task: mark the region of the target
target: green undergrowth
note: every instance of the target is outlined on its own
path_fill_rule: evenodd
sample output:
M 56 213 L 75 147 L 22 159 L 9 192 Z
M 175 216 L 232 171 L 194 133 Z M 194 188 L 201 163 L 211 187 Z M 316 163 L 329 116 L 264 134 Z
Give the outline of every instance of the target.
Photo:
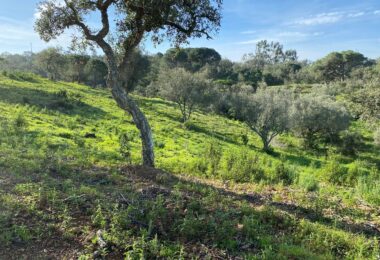
M 339 153 L 339 147 L 329 146 L 327 150 L 315 151 L 304 150 L 301 141 L 292 135 L 283 135 L 275 140 L 273 152 L 269 154 L 262 152 L 259 138 L 241 123 L 218 116 L 197 111 L 189 124 L 182 124 L 179 111 L 174 104 L 160 99 L 149 99 L 136 96 L 153 129 L 156 151 L 157 168 L 173 174 L 133 166 L 141 161 L 139 134 L 130 117 L 117 107 L 108 90 L 94 89 L 74 83 L 54 82 L 29 74 L 0 75 L 0 221 L 0 251 L 9 256 L 21 249 L 33 250 L 39 244 L 48 250 L 36 254 L 42 257 L 78 257 L 88 259 L 104 256 L 129 259 L 152 258 L 218 258 L 239 257 L 251 259 L 376 259 L 380 256 L 378 238 L 380 194 L 379 168 L 380 156 L 372 141 L 372 133 L 359 121 L 351 126 L 363 136 L 363 146 L 354 157 Z M 63 256 L 56 252 L 67 252 Z

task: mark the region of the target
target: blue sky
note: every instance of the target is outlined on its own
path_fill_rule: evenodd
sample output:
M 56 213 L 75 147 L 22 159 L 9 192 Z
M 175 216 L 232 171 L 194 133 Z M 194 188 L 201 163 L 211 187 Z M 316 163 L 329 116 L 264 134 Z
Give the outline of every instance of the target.
M 198 47 L 203 46 L 214 48 L 224 57 L 237 61 L 246 53 L 253 52 L 257 41 L 264 39 L 282 42 L 286 49 L 297 49 L 300 58 L 314 60 L 324 56 L 331 51 L 351 49 L 362 53 L 371 58 L 380 58 L 380 0 L 374 0 L 285 0 L 224 0 L 223 20 L 220 32 L 213 40 L 195 40 L 191 42 L 190 46 Z M 58 46 L 67 47 L 70 41 L 70 34 L 65 34 L 56 41 L 47 44 L 40 40 L 38 36 L 33 30 L 33 25 L 36 13 L 36 6 L 39 0 L 14 0 L 10 1 L 0 0 L 3 2 L 0 11 L 0 52 L 21 53 L 30 49 L 31 42 L 34 51 L 38 51 L 48 46 Z M 170 46 L 167 42 L 155 48 L 147 41 L 144 45 L 144 49 L 150 53 L 163 52 Z

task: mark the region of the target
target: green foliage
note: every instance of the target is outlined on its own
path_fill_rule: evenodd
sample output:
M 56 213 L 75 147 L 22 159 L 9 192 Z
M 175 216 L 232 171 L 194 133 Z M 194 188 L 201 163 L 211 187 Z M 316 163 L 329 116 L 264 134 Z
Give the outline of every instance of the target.
M 327 96 L 320 95 L 308 94 L 297 99 L 293 105 L 291 111 L 292 129 L 295 133 L 300 135 L 304 140 L 305 147 L 315 148 L 317 144 L 318 139 L 323 139 L 331 141 L 338 135 L 340 131 L 346 130 L 349 126 L 350 122 L 350 117 L 345 108 L 344 107 Z
M 208 163 L 208 165 L 207 174 L 211 176 L 216 176 L 218 171 L 222 155 L 222 151 L 220 145 L 216 142 L 211 142 L 206 148 L 205 157 Z
M 324 81 L 327 82 L 339 80 L 343 81 L 349 77 L 351 72 L 356 68 L 366 66 L 368 60 L 363 54 L 352 51 L 345 51 L 341 52 L 333 52 L 329 54 L 325 57 L 317 61 L 314 66 L 316 71 L 319 73 L 319 77 Z
M 307 191 L 311 192 L 318 191 L 319 187 L 319 182 L 317 178 L 311 173 L 310 172 L 306 172 L 306 173 L 301 174 L 298 179 L 298 184 Z
M 156 145 L 163 147 L 156 150 L 158 168 L 179 174 L 175 175 L 157 169 L 153 170 L 125 165 L 126 159 L 122 156 L 120 139 L 126 132 L 132 165 L 140 161 L 138 134 L 129 116 L 116 108 L 107 91 L 70 83 L 54 82 L 35 76 L 35 81 L 29 82 L 0 78 L 0 112 L 0 189 L 5 192 L 0 193 L 0 252 L 17 256 L 25 254 L 18 249 L 19 245 L 36 248 L 54 238 L 57 243 L 49 252 L 68 252 L 72 249 L 84 259 L 95 256 L 113 258 L 134 257 L 182 259 L 216 256 L 220 258 L 275 259 L 330 259 L 337 258 L 374 259 L 378 252 L 376 233 L 370 230 L 366 237 L 358 232 L 368 232 L 366 222 L 379 223 L 367 212 L 376 211 L 380 196 L 377 149 L 373 146 L 372 132 L 360 121 L 353 126 L 363 137 L 363 148 L 357 151 L 355 163 L 352 158 L 339 155 L 336 150 L 330 149 L 328 157 L 303 150 L 298 138 L 290 134 L 281 136 L 276 143 L 276 153 L 267 154 L 259 150 L 260 139 L 240 122 L 201 112 L 195 112 L 190 129 L 184 129 L 178 119 L 178 112 L 173 103 L 159 99 L 137 97 L 148 117 L 154 130 Z M 72 103 L 72 108 L 67 111 L 45 106 L 56 100 Z M 19 114 L 28 124 L 17 131 L 14 123 Z M 99 246 L 98 229 L 107 245 L 104 249 Z M 84 138 L 85 133 L 96 133 L 96 138 Z M 243 146 L 242 134 L 250 141 Z M 25 95 L 30 100 L 27 104 L 22 101 Z M 332 171 L 341 177 L 329 177 Z M 84 244 L 78 249 L 75 240 Z M 333 166 L 328 164 L 337 156 Z
M 27 127 L 28 123 L 26 119 L 23 114 L 24 113 L 18 113 L 15 118 L 14 121 L 14 127 L 17 129 L 23 129 Z
M 297 172 L 294 171 L 294 169 L 289 168 L 287 165 L 282 162 L 276 164 L 270 174 L 270 183 L 282 183 L 285 185 L 289 185 L 293 183 L 297 178 Z
M 266 89 L 264 90 L 259 90 L 256 94 L 244 99 L 244 105 L 241 117 L 253 131 L 259 135 L 263 143 L 263 151 L 269 151 L 269 146 L 274 137 L 286 131 L 289 127 L 289 110 L 292 97 L 290 92 L 276 89 Z
M 134 141 L 132 140 L 128 133 L 121 133 L 119 137 L 119 142 L 120 146 L 119 150 L 121 155 L 127 162 L 131 162 L 131 149 L 132 149 L 131 145 L 131 141 Z
M 324 168 L 323 171 L 324 176 L 327 177 L 328 181 L 329 181 L 335 184 L 341 184 L 341 185 L 346 183 L 347 175 L 347 168 L 341 165 L 341 163 L 335 159 L 333 159 L 328 162 Z
M 363 144 L 362 137 L 359 133 L 346 130 L 342 132 L 340 137 L 341 139 L 339 146 L 339 149 L 343 155 L 355 156 L 357 154 L 359 149 L 362 145 Z
M 214 65 L 218 63 L 221 59 L 220 54 L 213 49 L 207 48 L 173 48 L 168 50 L 167 50 L 163 57 L 167 65 L 171 68 L 176 68 L 181 67 L 186 69 L 192 72 L 196 72 L 207 65 Z
M 260 166 L 260 162 L 257 154 L 253 153 L 247 149 L 241 149 L 237 150 L 233 149 L 235 150 L 226 151 L 223 156 L 223 162 L 221 168 L 221 177 L 225 180 L 232 180 L 238 182 L 244 182 L 257 181 L 264 180 L 265 176 L 264 171 Z
M 96 226 L 100 228 L 104 228 L 106 224 L 106 220 L 101 206 L 99 203 L 92 217 L 92 223 Z
M 183 69 L 175 69 L 168 71 L 163 71 L 160 75 L 158 80 L 158 84 L 160 84 L 161 88 L 160 92 L 162 96 L 171 101 L 175 102 L 178 106 L 181 112 L 182 116 L 182 120 L 184 123 L 189 120 L 193 112 L 196 108 L 209 106 L 211 101 L 212 95 L 213 94 L 209 93 L 211 89 L 206 79 L 199 74 L 192 74 Z
M 379 179 L 380 173 L 378 169 L 379 168 L 373 167 L 370 169 L 370 173 L 366 176 L 360 176 L 358 180 L 358 182 L 355 189 L 359 196 L 369 202 L 378 205 L 380 204 L 380 198 L 379 194 L 380 190 L 380 181 Z

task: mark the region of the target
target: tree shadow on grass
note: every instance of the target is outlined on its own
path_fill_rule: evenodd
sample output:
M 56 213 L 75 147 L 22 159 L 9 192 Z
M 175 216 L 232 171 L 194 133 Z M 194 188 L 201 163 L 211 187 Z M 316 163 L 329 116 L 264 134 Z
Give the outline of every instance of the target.
M 159 184 L 166 187 L 170 192 L 177 184 L 198 185 L 206 190 L 213 190 L 221 195 L 230 197 L 234 200 L 247 202 L 257 206 L 271 206 L 275 208 L 286 212 L 295 216 L 299 219 L 306 219 L 312 222 L 321 224 L 355 234 L 362 234 L 368 237 L 376 237 L 380 236 L 380 230 L 377 228 L 370 225 L 354 223 L 344 220 L 339 220 L 324 216 L 321 211 L 286 202 L 275 202 L 270 198 L 256 193 L 244 194 L 239 194 L 230 190 L 216 187 L 198 181 L 196 182 L 184 179 L 172 174 L 156 169 L 147 168 L 142 166 L 136 167 L 127 167 L 122 170 L 134 175 L 138 178 L 147 179 L 156 182 L 161 179 L 165 179 L 165 182 Z
M 11 87 L 0 86 L 0 101 L 5 103 L 14 104 L 29 105 L 38 107 L 42 109 L 46 109 L 70 115 L 77 115 L 84 116 L 88 118 L 95 117 L 103 117 L 106 113 L 102 109 L 95 107 L 83 102 L 78 99 L 72 98 L 58 93 L 53 93 L 31 88 Z
M 305 166 L 309 166 L 313 163 L 317 164 L 316 165 L 316 166 L 320 166 L 321 164 L 322 163 L 318 160 L 308 158 L 302 155 L 298 155 L 285 153 L 282 152 L 272 151 L 271 155 L 276 158 L 282 158 L 286 161 L 289 162 L 294 165 Z
M 117 179 L 115 174 L 110 174 L 111 169 L 93 166 L 92 168 L 82 169 L 78 172 L 73 170 L 64 177 L 58 172 L 54 171 L 49 173 L 49 178 L 44 177 L 39 180 L 43 187 L 60 191 L 55 208 L 57 214 L 65 208 L 72 218 L 71 223 L 81 228 L 84 224 L 90 226 L 93 210 L 100 205 L 104 208 L 113 207 L 124 210 L 126 221 L 123 228 L 135 232 L 142 229 L 151 230 L 150 234 L 170 243 L 180 243 L 188 248 L 205 249 L 207 254 L 212 250 L 223 250 L 227 253 L 217 259 L 227 259 L 237 253 L 257 253 L 264 247 L 257 238 L 264 234 L 272 239 L 265 243 L 283 243 L 279 237 L 284 236 L 290 241 L 296 234 L 300 219 L 307 219 L 313 222 L 339 229 L 356 234 L 362 234 L 372 238 L 379 235 L 378 231 L 372 230 L 361 224 L 352 224 L 344 221 L 331 219 L 314 210 L 293 204 L 281 202 L 273 202 L 270 197 L 255 193 L 240 194 L 230 190 L 213 186 L 195 179 L 187 179 L 156 169 L 139 166 L 129 166 L 118 168 Z M 225 244 L 215 244 L 215 238 L 221 243 L 227 239 L 235 239 L 237 236 L 217 235 L 219 230 L 223 232 L 226 227 L 238 233 L 240 241 L 230 251 Z M 230 221 L 238 223 L 250 219 L 254 221 L 249 224 L 255 231 L 242 237 L 238 226 L 222 226 Z M 145 217 L 155 210 L 155 206 L 148 208 L 149 203 L 159 206 L 156 202 L 160 200 L 168 215 L 164 218 Z M 192 230 L 196 230 L 196 234 L 179 232 L 176 224 L 189 224 L 192 219 Z M 70 190 L 61 185 L 65 180 L 71 180 L 71 185 L 87 185 L 89 189 L 76 189 Z M 245 202 L 255 206 L 265 206 L 242 211 L 235 208 L 240 206 L 232 202 Z M 39 209 L 50 215 L 55 211 L 50 208 L 52 204 L 48 201 L 46 205 L 40 205 Z M 39 217 L 34 220 L 40 226 L 50 222 Z M 111 253 L 117 253 L 119 246 L 124 247 L 123 241 L 111 249 Z M 19 217 L 15 217 L 22 224 L 28 226 L 30 222 Z M 294 219 L 285 214 L 272 210 L 273 207 L 296 217 Z M 18 247 L 10 246 L 8 251 L 12 249 L 17 254 Z M 219 199 L 224 201 L 232 204 L 217 203 Z M 197 255 L 202 256 L 201 251 L 193 251 Z M 344 255 L 344 251 L 337 253 L 337 257 Z M 203 198 L 212 199 L 198 203 Z M 51 235 L 46 235 L 45 240 L 51 239 Z M 142 211 L 141 215 L 131 214 Z M 200 218 L 191 216 L 197 216 L 199 211 Z M 333 251 L 334 247 L 326 249 Z

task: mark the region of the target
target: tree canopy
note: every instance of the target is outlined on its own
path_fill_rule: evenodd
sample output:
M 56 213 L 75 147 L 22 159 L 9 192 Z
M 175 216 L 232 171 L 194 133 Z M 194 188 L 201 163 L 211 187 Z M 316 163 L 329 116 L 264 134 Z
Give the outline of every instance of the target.
M 222 0 L 94 0 L 66 0 L 59 2 L 52 0 L 44 0 L 39 5 L 40 17 L 36 20 L 35 29 L 43 40 L 48 41 L 56 38 L 69 28 L 79 29 L 80 39 L 85 43 L 96 45 L 102 49 L 105 54 L 108 67 L 108 77 L 107 84 L 111 88 L 113 96 L 119 106 L 131 114 L 135 123 L 141 134 L 143 165 L 154 166 L 154 153 L 153 148 L 154 144 L 150 126 L 144 114 L 128 93 L 129 86 L 125 86 L 132 81 L 134 70 L 125 68 L 131 68 L 132 56 L 137 46 L 142 42 L 144 38 L 149 36 L 154 43 L 159 43 L 166 39 L 170 40 L 175 46 L 188 42 L 188 38 L 195 38 L 204 36 L 209 39 L 220 28 Z M 95 14 L 100 15 L 100 28 L 90 28 L 89 17 Z M 112 19 L 114 23 L 110 24 L 110 11 L 116 13 Z

